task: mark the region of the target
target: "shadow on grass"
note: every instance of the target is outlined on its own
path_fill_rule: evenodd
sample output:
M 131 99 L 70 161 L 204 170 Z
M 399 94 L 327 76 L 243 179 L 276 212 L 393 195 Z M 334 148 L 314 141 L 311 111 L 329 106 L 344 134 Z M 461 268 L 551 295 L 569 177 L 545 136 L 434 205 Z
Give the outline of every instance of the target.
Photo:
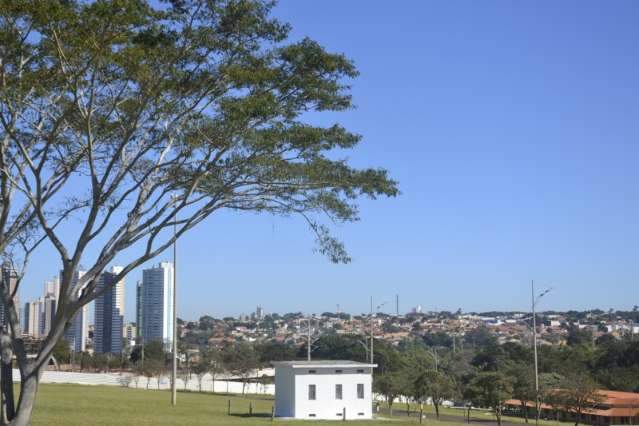
M 273 395 L 257 394 L 248 394 L 248 393 L 244 395 L 235 393 L 218 392 L 206 391 L 207 390 L 199 391 L 187 389 L 188 390 L 182 390 L 178 389 L 177 392 L 179 393 L 183 393 L 198 394 L 216 396 L 233 398 L 240 399 L 254 400 L 273 401 L 275 399 Z
M 233 417 L 244 418 L 269 418 L 273 417 L 271 413 L 255 413 L 251 414 L 245 413 L 232 413 L 229 415 Z

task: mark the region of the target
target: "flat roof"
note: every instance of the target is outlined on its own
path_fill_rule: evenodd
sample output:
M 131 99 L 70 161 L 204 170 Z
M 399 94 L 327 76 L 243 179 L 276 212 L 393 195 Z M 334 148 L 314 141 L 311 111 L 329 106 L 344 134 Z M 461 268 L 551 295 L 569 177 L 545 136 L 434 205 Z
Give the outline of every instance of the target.
M 319 360 L 315 361 L 280 361 L 271 363 L 274 367 L 282 366 L 294 368 L 314 368 L 318 369 L 323 368 L 350 368 L 354 367 L 367 368 L 373 368 L 377 367 L 377 364 L 364 363 L 355 361 L 341 360 Z

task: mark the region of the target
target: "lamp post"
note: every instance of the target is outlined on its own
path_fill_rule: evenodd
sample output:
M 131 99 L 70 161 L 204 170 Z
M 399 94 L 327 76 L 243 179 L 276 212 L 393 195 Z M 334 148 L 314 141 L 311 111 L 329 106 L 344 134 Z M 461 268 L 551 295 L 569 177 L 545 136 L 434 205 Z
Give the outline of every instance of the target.
M 173 304 L 172 309 L 172 356 L 171 389 L 171 402 L 172 406 L 175 406 L 177 402 L 177 385 L 176 381 L 177 375 L 177 305 L 177 245 L 177 211 L 175 214 L 173 226 L 173 235 L 174 239 L 173 246 L 173 295 L 172 299 Z M 173 194 L 172 199 L 174 206 L 177 201 L 177 196 Z
M 538 354 L 537 334 L 536 311 L 537 305 L 541 298 L 548 294 L 553 289 L 547 289 L 537 296 L 536 297 L 534 281 L 531 281 L 532 306 L 533 328 L 534 361 L 535 375 L 535 391 L 536 399 L 535 403 L 536 413 L 536 425 L 539 426 L 540 410 L 540 394 L 539 377 Z
M 435 373 L 438 373 L 438 369 L 439 363 L 438 355 L 435 347 L 431 347 L 433 348 L 429 348 L 430 353 L 434 356 L 433 357 L 435 365 Z
M 374 365 L 374 335 L 373 312 L 373 298 L 371 295 L 370 302 L 370 363 Z M 388 302 L 384 302 L 376 307 L 375 312 L 376 313 Z

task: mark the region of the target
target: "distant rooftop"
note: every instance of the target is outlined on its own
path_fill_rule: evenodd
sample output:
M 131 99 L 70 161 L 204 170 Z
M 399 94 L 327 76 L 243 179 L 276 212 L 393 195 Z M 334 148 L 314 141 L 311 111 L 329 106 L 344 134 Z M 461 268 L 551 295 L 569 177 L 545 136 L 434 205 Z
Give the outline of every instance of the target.
M 286 361 L 272 362 L 272 366 L 287 366 L 293 368 L 336 368 L 361 367 L 376 368 L 377 364 L 364 363 L 355 361 L 341 360 L 317 360 L 315 361 Z

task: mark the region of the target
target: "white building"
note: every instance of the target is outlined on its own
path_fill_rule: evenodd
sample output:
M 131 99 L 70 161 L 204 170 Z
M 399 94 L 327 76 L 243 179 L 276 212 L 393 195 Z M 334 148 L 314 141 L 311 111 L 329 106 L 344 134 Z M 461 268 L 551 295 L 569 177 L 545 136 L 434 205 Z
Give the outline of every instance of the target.
M 101 291 L 106 287 L 111 287 L 101 295 L 95 299 L 94 312 L 94 351 L 97 353 L 121 353 L 122 349 L 122 341 L 124 322 L 124 279 L 115 282 L 116 277 L 124 268 L 115 265 L 110 271 L 102 273 L 99 279 L 96 290 Z
M 169 262 L 161 262 L 157 267 L 143 270 L 143 276 L 141 292 L 142 311 L 140 320 L 141 324 L 141 334 L 145 343 L 153 341 L 162 341 L 167 349 L 171 348 L 173 337 L 173 264 Z
M 41 299 L 25 303 L 24 310 L 24 317 L 23 334 L 25 334 L 36 338 L 40 337 L 40 332 L 41 313 L 43 304 L 43 300 Z
M 275 370 L 275 389 L 276 397 L 275 412 L 276 416 L 300 419 L 348 420 L 372 418 L 372 370 L 377 365 L 348 361 L 288 361 L 273 363 Z

